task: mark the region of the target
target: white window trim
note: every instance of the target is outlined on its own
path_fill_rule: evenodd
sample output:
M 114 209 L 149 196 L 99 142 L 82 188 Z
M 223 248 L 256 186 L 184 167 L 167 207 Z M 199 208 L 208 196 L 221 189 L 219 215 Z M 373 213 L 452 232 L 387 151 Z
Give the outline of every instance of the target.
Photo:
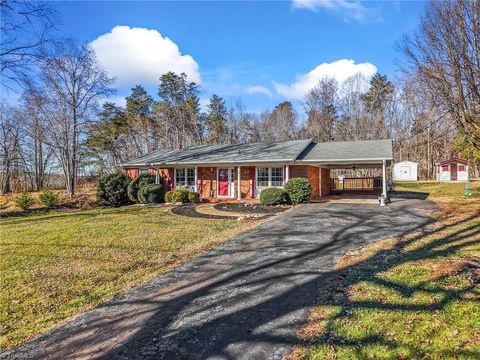
M 255 169 L 255 197 L 258 198 L 260 194 L 259 188 L 261 190 L 274 187 L 275 188 L 284 188 L 285 186 L 285 167 L 284 165 L 278 166 L 270 166 L 266 165 L 268 166 L 256 166 Z M 283 179 L 283 183 L 282 186 L 273 186 L 272 183 L 272 168 L 282 168 Z M 268 186 L 258 186 L 258 173 L 257 169 L 260 168 L 267 168 L 268 170 Z
M 179 168 L 174 168 L 174 189 L 183 187 L 184 188 L 188 188 L 188 189 L 196 191 L 196 183 L 193 185 L 185 185 L 187 184 L 179 185 L 177 183 L 177 170 L 179 170 L 183 169 L 185 172 L 185 182 L 187 182 L 187 173 L 188 169 L 196 169 L 193 167 L 177 167 Z

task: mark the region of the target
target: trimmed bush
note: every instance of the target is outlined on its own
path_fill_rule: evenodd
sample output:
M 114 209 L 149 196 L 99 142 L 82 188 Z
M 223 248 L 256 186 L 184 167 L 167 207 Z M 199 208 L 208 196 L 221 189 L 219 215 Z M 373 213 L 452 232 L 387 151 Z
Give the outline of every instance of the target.
M 34 202 L 34 200 L 32 196 L 28 193 L 25 192 L 15 198 L 15 200 L 16 206 L 23 210 L 26 210 L 33 206 Z
M 285 189 L 291 202 L 294 204 L 298 204 L 305 203 L 309 201 L 312 190 L 312 188 L 309 182 L 306 178 L 291 178 L 287 183 Z
M 127 193 L 127 188 L 131 180 L 127 175 L 120 173 L 115 173 L 101 178 L 98 183 L 97 197 L 99 204 L 103 205 L 116 207 L 129 204 L 129 199 Z
M 260 200 L 263 205 L 276 205 L 283 204 L 288 202 L 288 196 L 286 192 L 282 189 L 280 188 L 268 188 L 263 190 L 260 194 Z
M 190 203 L 199 203 L 200 201 L 200 194 L 198 192 L 190 191 L 189 190 L 188 199 Z
M 139 202 L 144 204 L 163 203 L 164 201 L 164 194 L 162 186 L 157 184 L 147 184 L 142 186 L 138 192 L 137 196 Z
M 58 193 L 54 191 L 49 189 L 44 189 L 41 193 L 39 197 L 40 202 L 46 207 L 50 207 L 57 204 L 59 200 L 59 195 Z
M 170 203 L 187 203 L 191 200 L 189 200 L 189 195 L 190 191 L 187 189 L 176 189 L 171 191 L 170 191 L 165 194 L 165 202 Z
M 136 202 L 139 201 L 138 196 L 138 192 L 142 186 L 149 184 L 154 184 L 155 182 L 155 176 L 151 174 L 147 173 L 145 173 L 140 175 L 129 183 L 127 190 L 128 197 L 132 202 Z

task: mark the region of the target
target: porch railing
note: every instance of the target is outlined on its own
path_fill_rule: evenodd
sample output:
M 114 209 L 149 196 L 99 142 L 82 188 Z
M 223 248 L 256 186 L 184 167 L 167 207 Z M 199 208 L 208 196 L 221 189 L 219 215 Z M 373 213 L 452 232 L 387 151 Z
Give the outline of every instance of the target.
M 382 190 L 382 177 L 354 177 L 350 178 L 344 178 L 342 182 L 337 178 L 330 178 L 330 187 L 331 193 L 348 192 L 376 192 Z

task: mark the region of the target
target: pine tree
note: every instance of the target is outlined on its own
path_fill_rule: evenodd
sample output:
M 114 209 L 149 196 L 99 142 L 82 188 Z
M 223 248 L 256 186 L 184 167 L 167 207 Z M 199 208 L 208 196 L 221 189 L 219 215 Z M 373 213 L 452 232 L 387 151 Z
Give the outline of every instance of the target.
M 214 94 L 211 98 L 208 107 L 208 111 L 207 115 L 205 119 L 207 134 L 207 143 L 212 144 L 218 144 L 226 142 L 227 132 L 227 128 L 226 124 L 227 120 L 227 114 L 228 114 L 224 99 Z

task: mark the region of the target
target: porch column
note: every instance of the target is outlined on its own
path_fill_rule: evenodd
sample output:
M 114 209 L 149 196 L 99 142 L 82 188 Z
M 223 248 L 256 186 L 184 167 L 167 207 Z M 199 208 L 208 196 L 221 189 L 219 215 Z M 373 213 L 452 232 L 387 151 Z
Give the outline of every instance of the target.
M 198 168 L 199 167 L 195 166 L 194 173 L 194 177 L 195 181 L 194 190 L 196 192 L 198 192 Z
M 285 170 L 285 185 L 288 182 L 289 178 L 289 166 L 287 163 Z
M 159 168 L 155 168 L 155 184 L 160 184 Z
M 386 178 L 386 160 L 383 160 L 382 165 L 382 174 L 383 178 L 382 185 L 382 196 L 387 197 L 387 193 Z
M 237 200 L 241 200 L 241 168 L 239 165 L 237 168 Z

